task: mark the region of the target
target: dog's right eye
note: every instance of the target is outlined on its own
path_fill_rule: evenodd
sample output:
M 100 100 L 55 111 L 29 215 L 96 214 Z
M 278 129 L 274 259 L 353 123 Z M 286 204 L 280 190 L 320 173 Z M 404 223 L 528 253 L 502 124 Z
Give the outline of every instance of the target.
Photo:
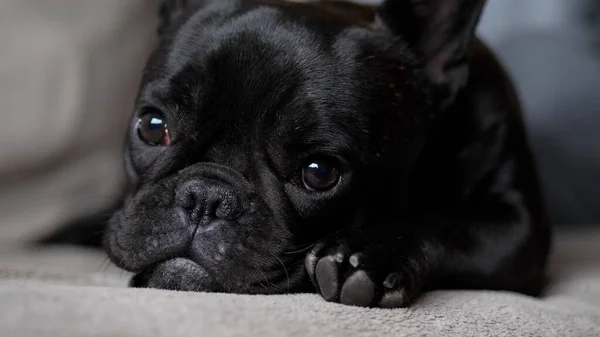
M 166 122 L 163 116 L 155 111 L 144 115 L 138 120 L 137 127 L 137 131 L 140 138 L 142 140 L 146 143 L 153 146 L 166 146 L 170 144 L 170 137 Z
M 302 170 L 302 180 L 306 189 L 313 192 L 324 191 L 333 188 L 339 181 L 340 177 L 340 173 L 337 167 L 332 162 L 324 160 L 313 160 L 306 165 Z

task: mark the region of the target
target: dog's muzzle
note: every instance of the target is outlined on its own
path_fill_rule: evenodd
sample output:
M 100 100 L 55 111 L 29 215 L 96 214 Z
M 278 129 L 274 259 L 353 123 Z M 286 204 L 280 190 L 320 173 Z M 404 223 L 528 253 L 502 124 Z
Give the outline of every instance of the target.
M 174 289 L 240 292 L 263 291 L 262 282 L 281 282 L 282 275 L 287 277 L 282 254 L 293 244 L 293 236 L 285 226 L 275 220 L 272 212 L 264 200 L 258 197 L 251 185 L 242 175 L 232 169 L 214 164 L 201 163 L 189 167 L 176 174 L 140 188 L 111 219 L 105 239 L 105 248 L 112 261 L 121 268 L 139 274 L 133 281 L 133 285 Z
M 216 164 L 202 163 L 187 168 L 174 175 L 142 188 L 126 202 L 124 207 L 111 218 L 104 244 L 108 253 L 116 264 L 129 271 L 139 272 L 155 264 L 179 257 L 188 258 L 197 263 L 210 268 L 227 259 L 237 259 L 239 252 L 244 250 L 244 243 L 248 225 L 256 222 L 256 217 L 262 218 L 256 211 L 253 192 L 249 183 L 236 171 Z

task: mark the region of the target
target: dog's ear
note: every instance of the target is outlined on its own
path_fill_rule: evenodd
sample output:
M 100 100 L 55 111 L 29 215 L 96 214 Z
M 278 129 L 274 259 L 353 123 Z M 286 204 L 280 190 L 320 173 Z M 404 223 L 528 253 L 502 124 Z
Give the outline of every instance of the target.
M 402 36 L 425 62 L 425 69 L 430 80 L 435 84 L 446 88 L 451 96 L 466 81 L 467 73 L 466 59 L 468 46 L 474 37 L 476 28 L 485 4 L 487 0 L 385 0 L 377 10 L 377 17 L 379 25 L 395 34 Z
M 159 35 L 161 35 L 165 32 L 186 14 L 190 13 L 199 8 L 210 6 L 220 6 L 232 3 L 237 3 L 237 1 L 231 0 L 161 0 L 159 10 L 159 21 L 160 19 L 158 30 Z
M 198 0 L 161 0 L 159 8 L 159 25 L 157 30 L 159 35 L 164 34 L 172 25 L 175 22 L 192 6 L 197 5 L 203 5 L 204 1 Z

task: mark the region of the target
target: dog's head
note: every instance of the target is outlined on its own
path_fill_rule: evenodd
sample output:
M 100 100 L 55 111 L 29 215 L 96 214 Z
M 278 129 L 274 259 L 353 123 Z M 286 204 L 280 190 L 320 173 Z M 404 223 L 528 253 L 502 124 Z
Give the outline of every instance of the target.
M 134 186 L 120 210 L 112 217 L 105 240 L 108 255 L 119 267 L 145 275 L 138 281 L 159 287 L 186 288 L 185 283 L 197 290 L 254 293 L 299 290 L 305 275 L 303 263 L 306 250 L 320 240 L 343 229 L 375 224 L 401 211 L 403 184 L 439 114 L 452 100 L 466 78 L 465 54 L 484 1 L 463 0 L 429 1 L 389 0 L 377 9 L 337 2 L 294 3 L 271 0 L 172 1 L 166 1 L 161 11 L 160 45 L 149 61 L 140 90 L 126 151 L 127 171 Z

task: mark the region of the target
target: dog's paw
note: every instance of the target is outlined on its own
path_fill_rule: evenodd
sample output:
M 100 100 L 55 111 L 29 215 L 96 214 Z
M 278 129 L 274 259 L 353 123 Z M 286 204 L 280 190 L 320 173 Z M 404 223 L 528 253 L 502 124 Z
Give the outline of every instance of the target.
M 380 263 L 388 259 L 373 252 L 367 254 L 368 250 L 360 251 L 352 251 L 346 243 L 337 243 L 333 245 L 323 244 L 318 245 L 307 255 L 306 262 L 307 271 L 315 287 L 325 300 L 353 306 L 389 308 L 397 308 L 409 306 L 419 294 L 422 276 L 422 269 L 416 259 L 405 259 L 396 263 Z

